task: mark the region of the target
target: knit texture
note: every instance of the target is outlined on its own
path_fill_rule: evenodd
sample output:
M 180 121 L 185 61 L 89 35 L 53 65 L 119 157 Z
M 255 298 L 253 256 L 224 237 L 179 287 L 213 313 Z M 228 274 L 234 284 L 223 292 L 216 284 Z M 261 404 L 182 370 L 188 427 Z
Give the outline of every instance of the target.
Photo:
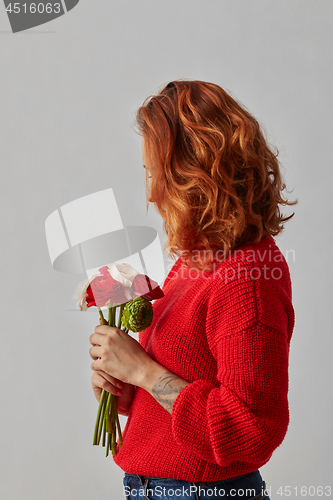
M 181 257 L 175 262 L 163 285 L 164 297 L 153 303 L 154 315 L 152 325 L 139 334 L 139 342 L 156 362 L 190 383 L 180 391 L 174 403 L 171 416 L 146 390 L 137 387 L 124 431 L 122 449 L 112 458 L 125 472 L 154 477 L 166 477 L 194 482 L 208 482 L 228 479 L 254 471 L 268 462 L 274 451 L 282 442 L 286 434 L 289 422 L 288 391 L 288 365 L 290 341 L 294 325 L 291 283 L 287 262 L 272 237 L 266 236 L 257 244 L 248 244 L 238 248 L 210 272 L 185 267 Z

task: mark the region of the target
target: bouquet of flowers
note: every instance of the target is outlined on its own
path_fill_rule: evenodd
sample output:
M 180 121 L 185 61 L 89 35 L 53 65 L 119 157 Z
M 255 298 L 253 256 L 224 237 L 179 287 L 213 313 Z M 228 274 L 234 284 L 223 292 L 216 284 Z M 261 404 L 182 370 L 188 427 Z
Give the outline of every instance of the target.
M 100 268 L 98 273 L 93 275 L 82 283 L 78 288 L 76 298 L 78 307 L 81 311 L 93 306 L 96 306 L 103 324 L 119 328 L 123 327 L 124 331 L 140 332 L 152 324 L 153 316 L 152 300 L 161 298 L 165 295 L 156 282 L 145 275 L 140 273 L 130 265 L 125 263 L 120 264 L 112 263 Z M 106 457 L 111 449 L 113 455 L 117 454 L 117 431 L 119 439 L 119 451 L 122 444 L 122 435 L 117 411 L 116 396 L 106 392 L 103 388 L 99 403 L 93 438 L 93 445 L 99 445 L 102 436 L 102 446 L 106 448 Z M 108 323 L 106 323 L 101 307 L 106 307 L 108 311 Z M 117 310 L 119 310 L 117 322 Z

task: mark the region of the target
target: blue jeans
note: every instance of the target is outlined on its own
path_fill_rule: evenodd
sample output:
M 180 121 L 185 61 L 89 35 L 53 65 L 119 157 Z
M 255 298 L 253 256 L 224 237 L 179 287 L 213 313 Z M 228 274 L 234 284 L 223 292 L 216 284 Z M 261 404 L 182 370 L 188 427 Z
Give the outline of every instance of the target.
M 158 478 L 125 473 L 123 480 L 124 488 L 124 493 L 127 500 L 139 499 L 150 500 L 213 500 L 217 499 L 240 500 L 270 500 L 265 492 L 266 485 L 262 478 L 260 473 L 257 469 L 256 471 L 229 479 L 215 482 L 192 482 L 167 478 Z

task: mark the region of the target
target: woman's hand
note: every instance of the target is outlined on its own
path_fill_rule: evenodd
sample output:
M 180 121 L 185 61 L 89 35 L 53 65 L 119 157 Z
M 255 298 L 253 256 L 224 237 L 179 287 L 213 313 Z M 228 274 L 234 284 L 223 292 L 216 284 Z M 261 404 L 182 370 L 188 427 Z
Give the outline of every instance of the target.
M 151 368 L 155 363 L 146 352 L 139 342 L 122 330 L 106 325 L 98 325 L 90 337 L 90 342 L 92 346 L 89 351 L 93 361 L 90 366 L 96 372 L 104 372 L 111 377 L 110 382 L 114 387 L 118 381 L 137 386 L 143 387 L 146 378 L 149 373 Z
M 104 372 L 100 371 L 94 371 L 91 378 L 91 382 L 94 393 L 97 400 L 99 402 L 101 395 L 103 389 L 108 392 L 117 396 L 116 403 L 117 401 L 117 406 L 118 414 L 128 416 L 132 402 L 134 396 L 135 388 L 132 384 L 121 383 L 122 390 L 116 389 L 115 384 L 119 385 L 119 381 L 118 381 Z
M 127 415 L 132 401 L 131 388 L 134 385 L 144 389 L 172 415 L 173 404 L 179 393 L 189 382 L 179 377 L 152 359 L 135 339 L 117 328 L 106 325 L 100 325 L 95 328 L 95 333 L 90 336 L 91 347 L 89 352 L 93 360 L 91 367 L 97 375 L 92 375 L 92 383 L 96 398 L 100 399 L 101 387 L 117 395 L 116 385 L 121 380 L 124 384 L 124 394 L 116 399 L 124 398 L 118 408 L 122 407 Z M 99 376 L 106 380 L 101 380 Z

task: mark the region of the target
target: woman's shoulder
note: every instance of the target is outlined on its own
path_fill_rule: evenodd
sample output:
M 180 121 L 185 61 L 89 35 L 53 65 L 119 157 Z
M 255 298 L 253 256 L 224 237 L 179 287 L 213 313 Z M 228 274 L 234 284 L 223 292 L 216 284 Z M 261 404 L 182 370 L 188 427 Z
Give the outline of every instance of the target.
M 257 243 L 247 243 L 237 248 L 224 260 L 217 265 L 211 278 L 209 298 L 211 308 L 215 313 L 218 309 L 225 317 L 226 321 L 239 325 L 243 321 L 245 327 L 260 322 L 271 328 L 291 331 L 294 320 L 294 311 L 292 305 L 291 280 L 288 265 L 283 254 L 271 236 L 266 236 Z
M 236 248 L 225 257 L 222 261 L 218 259 L 218 252 L 214 264 L 215 276 L 220 277 L 225 276 L 227 282 L 236 276 L 239 281 L 249 278 L 256 280 L 263 279 L 267 280 L 272 279 L 281 279 L 282 275 L 290 280 L 289 268 L 285 258 L 272 236 L 266 235 L 258 243 L 246 243 Z

